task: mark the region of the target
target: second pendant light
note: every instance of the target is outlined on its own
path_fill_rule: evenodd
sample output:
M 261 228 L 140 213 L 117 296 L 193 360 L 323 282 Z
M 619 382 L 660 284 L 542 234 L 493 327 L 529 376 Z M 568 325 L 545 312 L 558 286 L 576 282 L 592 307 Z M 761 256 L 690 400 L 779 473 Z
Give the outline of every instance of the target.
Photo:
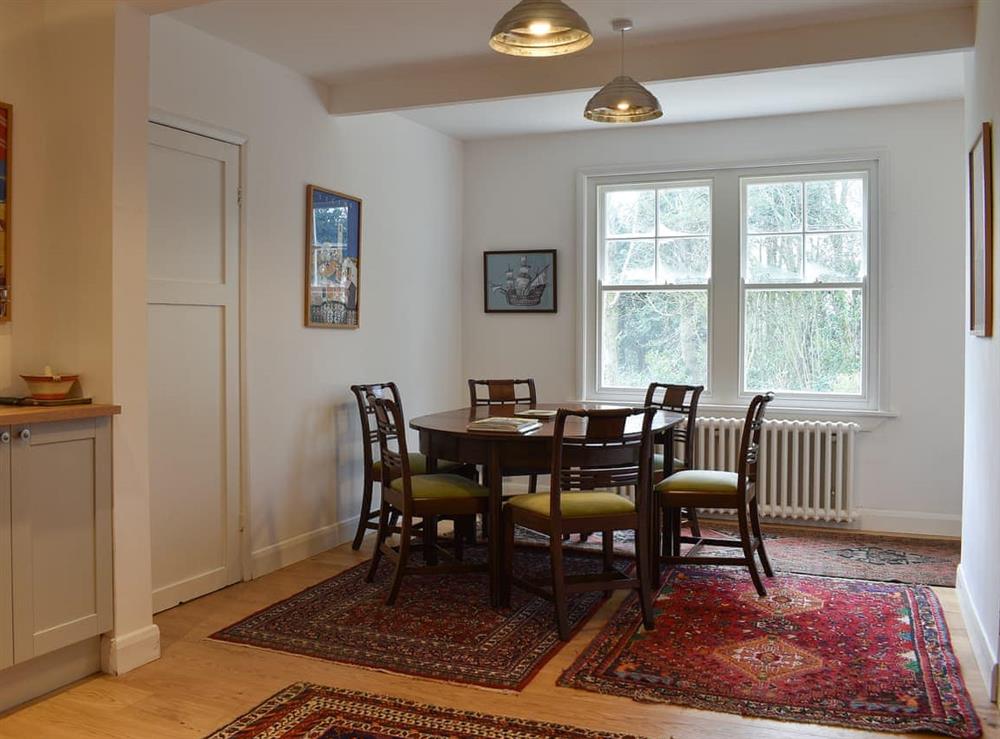
M 583 116 L 591 121 L 611 123 L 633 123 L 654 120 L 662 116 L 662 110 L 656 97 L 645 87 L 624 73 L 624 33 L 634 27 L 630 19 L 614 19 L 611 27 L 621 33 L 621 61 L 620 74 L 596 92 L 587 103 Z

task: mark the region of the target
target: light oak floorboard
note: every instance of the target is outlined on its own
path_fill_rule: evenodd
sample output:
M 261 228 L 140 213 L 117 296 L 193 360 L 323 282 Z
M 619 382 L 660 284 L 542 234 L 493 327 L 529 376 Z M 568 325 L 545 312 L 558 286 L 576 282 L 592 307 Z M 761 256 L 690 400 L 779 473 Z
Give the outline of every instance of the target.
M 774 739 L 893 736 L 831 727 L 756 719 L 661 704 L 638 703 L 626 698 L 556 687 L 557 677 L 598 633 L 625 594 L 616 594 L 518 695 L 382 673 L 345 665 L 208 640 L 208 635 L 276 601 L 289 596 L 369 557 L 371 537 L 361 552 L 354 553 L 347 544 L 248 583 L 235 585 L 158 615 L 155 619 L 161 630 L 162 658 L 119 678 L 98 674 L 0 717 L 0 738 L 137 737 L 148 738 L 201 737 L 237 717 L 292 682 L 304 681 L 395 696 L 420 702 L 531 719 L 572 724 L 594 729 L 680 739 L 707 737 Z M 934 588 L 944 607 L 954 646 L 988 738 L 1000 739 L 997 707 L 987 701 L 953 589 Z

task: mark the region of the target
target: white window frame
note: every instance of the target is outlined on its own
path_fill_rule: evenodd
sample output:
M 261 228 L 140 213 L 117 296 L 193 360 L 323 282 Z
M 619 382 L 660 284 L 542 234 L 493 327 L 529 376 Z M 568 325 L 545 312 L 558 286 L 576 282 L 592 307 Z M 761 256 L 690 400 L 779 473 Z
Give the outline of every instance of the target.
M 888 416 L 887 377 L 882 325 L 880 260 L 882 241 L 878 207 L 887 200 L 879 174 L 888 164 L 885 150 L 789 158 L 784 161 L 745 162 L 718 164 L 709 168 L 681 165 L 588 168 L 577 172 L 579 258 L 578 263 L 578 396 L 584 400 L 631 404 L 643 400 L 645 389 L 600 387 L 601 291 L 598 281 L 601 275 L 599 240 L 603 238 L 603 192 L 609 189 L 626 189 L 685 183 L 710 183 L 712 208 L 711 249 L 712 268 L 708 286 L 709 314 L 708 378 L 701 406 L 707 413 L 741 413 L 752 394 L 744 391 L 743 342 L 745 291 L 743 272 L 745 237 L 743 225 L 744 193 L 742 178 L 774 177 L 823 179 L 831 175 L 864 173 L 866 181 L 866 217 L 867 263 L 863 290 L 862 395 L 846 395 L 779 392 L 773 405 L 777 415 L 801 415 L 802 411 L 813 411 L 816 416 Z
M 706 392 L 710 392 L 712 357 L 712 286 L 711 271 L 714 235 L 711 226 L 708 234 L 710 269 L 708 281 L 704 283 L 637 284 L 605 285 L 603 279 L 604 266 L 601 259 L 608 238 L 603 228 L 605 194 L 609 192 L 643 189 L 659 190 L 674 187 L 692 187 L 707 186 L 709 190 L 709 212 L 712 213 L 713 180 L 707 178 L 672 177 L 648 179 L 648 181 L 619 184 L 602 184 L 597 186 L 597 229 L 596 238 L 598 243 L 596 271 L 597 277 L 596 353 L 595 380 L 596 392 L 602 395 L 625 396 L 636 396 L 635 389 L 602 385 L 602 343 L 598 338 L 603 335 L 603 300 L 606 292 L 637 291 L 641 292 L 702 291 L 706 293 L 707 309 L 708 343 L 706 355 Z M 637 237 L 631 240 L 652 238 L 654 245 L 654 267 L 658 269 L 659 259 L 659 241 L 664 238 L 659 235 L 659 210 L 657 201 L 653 237 Z M 703 235 L 694 235 L 680 238 L 696 238 Z

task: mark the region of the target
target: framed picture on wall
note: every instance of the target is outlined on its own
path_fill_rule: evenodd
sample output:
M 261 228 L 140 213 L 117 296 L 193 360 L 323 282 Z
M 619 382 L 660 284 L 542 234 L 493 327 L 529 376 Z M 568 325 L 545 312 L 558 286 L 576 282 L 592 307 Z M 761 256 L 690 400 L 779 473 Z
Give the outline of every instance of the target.
M 988 337 L 992 336 L 993 290 L 993 223 L 992 200 L 992 143 L 991 122 L 985 122 L 969 154 L 968 170 L 969 174 L 970 320 L 970 330 L 975 336 Z
M 306 277 L 305 324 L 310 327 L 355 329 L 359 326 L 360 282 L 361 199 L 312 185 L 308 185 L 306 195 L 307 204 Z
M 557 283 L 556 266 L 557 254 L 555 250 L 520 250 L 516 251 L 484 251 L 484 310 L 488 313 L 557 313 Z

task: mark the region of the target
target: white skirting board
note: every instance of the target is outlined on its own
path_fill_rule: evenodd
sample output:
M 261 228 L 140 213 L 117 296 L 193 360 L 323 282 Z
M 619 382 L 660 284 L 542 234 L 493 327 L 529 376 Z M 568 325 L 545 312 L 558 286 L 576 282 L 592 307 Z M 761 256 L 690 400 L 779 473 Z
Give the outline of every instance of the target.
M 358 520 L 358 515 L 349 519 L 318 528 L 251 552 L 252 566 L 251 578 L 256 578 L 320 553 L 353 539 Z
M 0 711 L 6 710 L 100 671 L 101 667 L 101 648 L 98 636 L 83 641 L 6 669 L 0 678 Z
M 956 586 L 960 607 L 977 665 L 981 673 L 991 701 L 997 703 L 998 695 L 998 675 L 1000 668 L 997 655 L 991 648 L 987 633 L 979 614 L 970 598 L 961 565 L 959 565 Z
M 119 635 L 107 634 L 102 637 L 101 652 L 101 668 L 103 672 L 114 675 L 121 675 L 160 658 L 160 633 L 157 625 L 150 624 L 129 633 Z

